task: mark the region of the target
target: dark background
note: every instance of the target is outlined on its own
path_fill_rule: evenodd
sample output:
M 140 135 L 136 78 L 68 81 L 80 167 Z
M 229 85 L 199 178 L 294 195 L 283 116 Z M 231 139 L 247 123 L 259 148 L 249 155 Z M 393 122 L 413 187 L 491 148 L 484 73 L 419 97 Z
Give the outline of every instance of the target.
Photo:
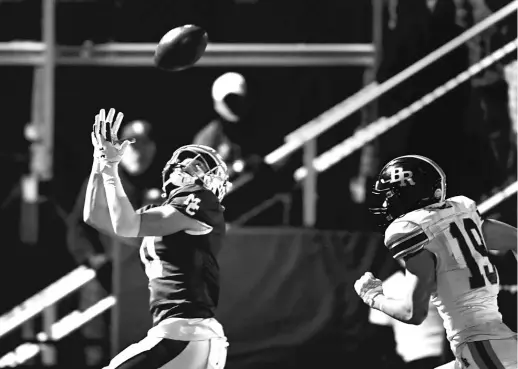
M 360 89 L 363 85 L 364 69 L 356 67 L 303 67 L 195 68 L 179 73 L 168 73 L 150 68 L 76 67 L 58 67 L 56 71 L 54 179 L 42 188 L 40 242 L 32 246 L 22 244 L 19 235 L 19 178 L 27 169 L 29 143 L 24 139 L 23 130 L 31 116 L 32 68 L 1 66 L 0 71 L 0 99 L 2 138 L 0 153 L 0 218 L 3 238 L 0 262 L 0 312 L 4 312 L 75 267 L 65 245 L 65 219 L 91 166 L 91 146 L 89 135 L 94 116 L 100 108 L 113 108 L 124 112 L 127 120 L 147 119 L 155 126 L 158 139 L 158 156 L 151 171 L 159 187 L 162 166 L 176 148 L 190 142 L 195 134 L 213 117 L 210 89 L 215 78 L 227 71 L 237 71 L 247 79 L 256 107 L 253 124 L 250 129 L 260 143 L 260 154 L 267 154 L 282 143 L 285 135 Z M 196 23 L 206 28 L 212 42 L 262 42 L 371 43 L 372 14 L 371 1 L 309 0 L 176 1 L 155 0 L 97 1 L 58 1 L 57 38 L 59 44 L 78 45 L 86 41 L 157 42 L 166 31 L 181 24 Z M 414 153 L 430 156 L 445 169 L 449 179 L 449 195 L 463 194 L 478 201 L 516 176 L 516 147 L 507 108 L 507 86 L 498 63 L 377 140 L 373 171 L 393 156 Z M 466 1 L 438 0 L 432 13 L 424 0 L 384 1 L 384 44 L 377 79 L 381 82 L 477 22 L 474 10 Z M 516 36 L 516 23 L 513 17 L 440 61 L 379 100 L 379 114 L 389 116 Z M 349 190 L 349 180 L 358 174 L 360 152 L 319 176 L 319 208 L 317 229 L 362 231 L 366 228 L 365 205 L 352 202 Z M 41 2 L 32 0 L 0 1 L 0 41 L 40 40 Z M 359 112 L 318 138 L 319 152 L 323 152 L 352 133 L 360 125 L 361 117 Z M 516 226 L 516 200 L 515 196 L 492 211 L 492 216 Z M 295 204 L 291 221 L 293 226 L 300 226 L 300 189 L 291 191 Z M 504 5 L 506 1 L 486 0 L 487 11 L 493 11 Z M 301 156 L 297 152 L 287 164 L 295 168 L 300 164 Z M 394 16 L 389 7 L 395 8 L 396 28 L 388 27 Z M 515 283 L 515 268 L 509 269 L 510 283 Z M 346 319 L 365 319 L 365 314 Z M 275 186 L 278 178 L 273 177 L 268 180 Z

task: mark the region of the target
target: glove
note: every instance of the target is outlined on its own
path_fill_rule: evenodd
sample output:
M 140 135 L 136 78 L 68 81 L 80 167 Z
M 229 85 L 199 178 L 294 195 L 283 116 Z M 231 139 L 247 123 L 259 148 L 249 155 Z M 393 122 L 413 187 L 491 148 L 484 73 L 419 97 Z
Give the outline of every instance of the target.
M 105 116 L 105 110 L 101 109 L 98 115 L 95 116 L 95 122 L 93 126 L 93 131 L 91 134 L 92 144 L 94 148 L 94 158 L 98 159 L 103 166 L 108 163 L 117 164 L 120 162 L 128 145 L 135 142 L 134 140 L 130 141 L 130 140 L 119 141 L 117 135 L 121 123 L 124 116 L 123 113 L 119 112 L 115 121 L 112 126 L 112 122 L 116 111 L 113 108 L 109 111 L 108 116 Z
M 359 296 L 367 305 L 371 307 L 373 306 L 375 297 L 383 294 L 382 281 L 374 277 L 372 273 L 367 272 L 355 282 L 354 287 L 356 292 Z

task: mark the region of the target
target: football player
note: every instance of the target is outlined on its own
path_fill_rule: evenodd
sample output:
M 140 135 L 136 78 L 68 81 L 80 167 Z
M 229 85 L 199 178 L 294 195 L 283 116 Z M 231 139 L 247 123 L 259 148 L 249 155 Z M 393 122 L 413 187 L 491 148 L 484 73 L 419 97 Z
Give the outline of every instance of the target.
M 219 269 L 216 256 L 222 245 L 222 240 L 226 229 L 221 202 L 229 187 L 227 167 L 217 153 L 209 147 L 198 145 L 188 145 L 177 149 L 163 170 L 163 192 L 164 202 L 160 205 L 151 205 L 136 211 L 129 202 L 118 175 L 117 167 L 130 141 L 118 142 L 117 132 L 124 116 L 119 112 L 114 123 L 115 110 L 111 108 L 107 116 L 103 108 L 96 117 L 92 137 L 94 149 L 94 163 L 88 186 L 84 210 L 84 218 L 87 223 L 102 230 L 126 237 L 144 237 L 140 249 L 140 257 L 149 280 L 150 300 L 150 309 L 153 319 L 153 326 L 143 340 L 128 347 L 110 361 L 108 369 L 162 368 L 167 369 L 222 369 L 225 364 L 228 344 L 222 326 L 214 317 L 219 295 Z
M 393 159 L 381 170 L 373 189 L 373 197 L 378 199 L 370 211 L 377 216 L 384 230 L 386 246 L 395 259 L 403 261 L 406 269 L 405 281 L 400 286 L 403 298 L 395 298 L 384 294 L 381 281 L 368 272 L 355 282 L 355 290 L 367 305 L 405 323 L 420 324 L 426 318 L 430 298 L 441 316 L 455 360 L 443 367 L 476 369 L 495 368 L 517 368 L 517 334 L 503 323 L 497 304 L 497 297 L 499 290 L 499 279 L 497 271 L 488 258 L 488 250 L 517 250 L 517 229 L 499 221 L 482 218 L 474 201 L 464 196 L 446 198 L 446 175 L 434 161 L 414 154 Z

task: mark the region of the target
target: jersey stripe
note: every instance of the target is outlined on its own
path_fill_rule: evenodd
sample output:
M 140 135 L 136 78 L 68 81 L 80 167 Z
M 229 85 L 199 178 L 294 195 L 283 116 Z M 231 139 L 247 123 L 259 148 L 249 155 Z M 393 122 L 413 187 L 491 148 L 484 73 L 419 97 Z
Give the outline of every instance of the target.
M 487 341 L 481 341 L 469 342 L 468 345 L 469 350 L 477 366 L 482 369 L 504 369 L 503 365 L 492 348 L 489 342 Z
M 422 249 L 424 245 L 428 242 L 428 238 L 424 231 L 420 230 L 408 235 L 388 245 L 389 251 L 393 258 L 397 259 L 408 256 Z

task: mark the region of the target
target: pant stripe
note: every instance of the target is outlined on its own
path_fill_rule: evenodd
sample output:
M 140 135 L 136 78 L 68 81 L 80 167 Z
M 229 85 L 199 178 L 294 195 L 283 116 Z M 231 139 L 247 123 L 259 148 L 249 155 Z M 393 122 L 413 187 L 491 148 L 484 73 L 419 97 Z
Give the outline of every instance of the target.
M 469 342 L 468 345 L 469 350 L 475 362 L 480 369 L 505 369 L 491 346 L 490 341 L 483 341 Z
M 493 348 L 490 341 L 486 340 L 481 342 L 487 353 L 492 362 L 495 364 L 498 369 L 505 369 L 503 364 L 498 357 Z

